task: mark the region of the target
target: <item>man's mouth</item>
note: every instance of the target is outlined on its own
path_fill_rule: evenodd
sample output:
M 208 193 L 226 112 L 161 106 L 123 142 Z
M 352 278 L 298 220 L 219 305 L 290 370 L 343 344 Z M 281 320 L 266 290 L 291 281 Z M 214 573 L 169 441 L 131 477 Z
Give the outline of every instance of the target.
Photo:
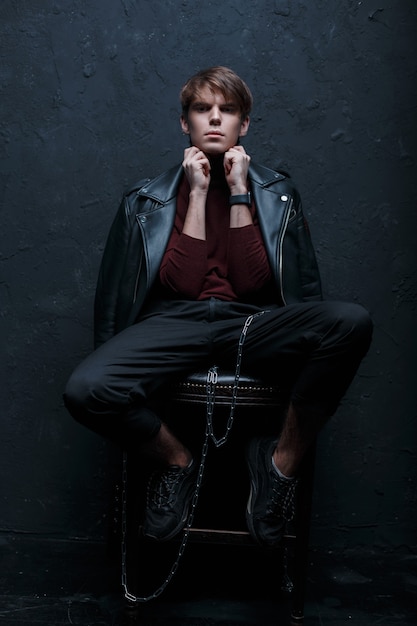
M 218 136 L 222 137 L 223 135 L 224 134 L 219 131 L 215 131 L 213 130 L 206 133 L 207 137 L 209 135 L 214 136 Z

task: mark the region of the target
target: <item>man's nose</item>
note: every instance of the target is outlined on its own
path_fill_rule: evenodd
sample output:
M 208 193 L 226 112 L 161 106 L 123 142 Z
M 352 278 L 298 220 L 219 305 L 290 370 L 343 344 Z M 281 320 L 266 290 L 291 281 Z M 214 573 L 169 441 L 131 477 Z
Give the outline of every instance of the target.
M 217 106 L 213 106 L 210 112 L 210 123 L 213 124 L 220 124 L 221 122 L 221 115 L 220 108 Z

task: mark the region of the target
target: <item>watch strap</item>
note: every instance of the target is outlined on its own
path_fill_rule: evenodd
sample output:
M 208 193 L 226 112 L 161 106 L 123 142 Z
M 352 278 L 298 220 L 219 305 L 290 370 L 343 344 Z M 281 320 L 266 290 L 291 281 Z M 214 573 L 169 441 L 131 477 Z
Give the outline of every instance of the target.
M 229 203 L 230 205 L 243 204 L 250 206 L 251 206 L 252 202 L 252 200 L 250 192 L 249 192 L 245 194 L 235 195 L 231 195 L 229 198 Z

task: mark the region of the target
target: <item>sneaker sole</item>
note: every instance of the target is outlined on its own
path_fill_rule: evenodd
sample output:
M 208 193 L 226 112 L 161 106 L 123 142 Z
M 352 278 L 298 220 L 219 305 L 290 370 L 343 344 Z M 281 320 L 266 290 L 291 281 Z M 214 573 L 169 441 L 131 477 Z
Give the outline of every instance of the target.
M 246 520 L 249 532 L 259 545 L 268 548 L 274 548 L 278 547 L 282 539 L 287 532 L 286 528 L 293 518 L 284 520 L 282 533 L 279 537 L 270 542 L 261 538 L 257 532 L 253 520 L 254 517 L 253 512 L 254 505 L 260 489 L 259 484 L 258 474 L 254 469 L 261 453 L 266 455 L 269 454 L 272 458 L 273 449 L 276 445 L 278 440 L 272 438 L 268 440 L 264 438 L 259 438 L 250 442 L 247 449 L 247 461 L 250 477 L 250 491 L 246 509 Z
M 248 529 L 251 535 L 259 545 L 265 545 L 263 541 L 259 537 L 255 529 L 253 521 L 253 504 L 258 494 L 258 484 L 257 475 L 253 468 L 256 464 L 260 448 L 264 440 L 261 438 L 257 438 L 249 442 L 247 449 L 247 462 L 250 480 L 250 489 L 246 509 L 246 521 Z

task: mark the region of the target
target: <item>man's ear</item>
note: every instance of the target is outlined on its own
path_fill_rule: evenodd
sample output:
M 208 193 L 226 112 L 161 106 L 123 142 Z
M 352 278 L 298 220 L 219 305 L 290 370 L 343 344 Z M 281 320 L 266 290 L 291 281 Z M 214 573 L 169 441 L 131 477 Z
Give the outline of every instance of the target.
M 182 115 L 181 114 L 180 121 L 182 130 L 184 134 L 189 134 L 189 130 L 188 123 L 184 116 Z
M 248 115 L 241 123 L 241 129 L 240 127 L 239 137 L 243 137 L 246 136 L 247 133 L 249 128 L 250 123 L 250 119 Z

